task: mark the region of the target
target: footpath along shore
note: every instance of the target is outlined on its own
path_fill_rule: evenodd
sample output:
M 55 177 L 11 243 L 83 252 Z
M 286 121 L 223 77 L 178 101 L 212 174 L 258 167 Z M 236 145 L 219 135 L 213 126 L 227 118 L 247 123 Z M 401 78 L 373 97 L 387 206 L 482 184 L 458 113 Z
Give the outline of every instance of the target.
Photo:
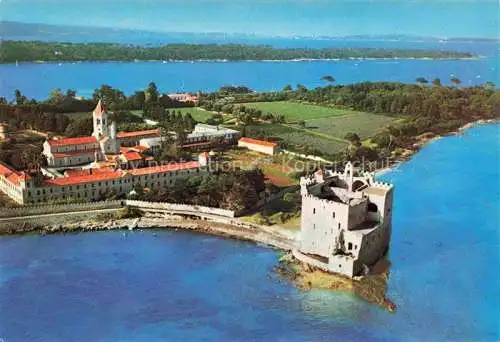
M 0 235 L 12 235 L 34 233 L 43 234 L 88 232 L 95 231 L 122 230 L 127 231 L 153 229 L 181 229 L 253 242 L 284 250 L 291 250 L 297 248 L 297 232 L 278 227 L 269 227 L 245 222 L 237 218 L 217 217 L 213 214 L 213 219 L 186 217 L 181 215 L 158 215 L 146 213 L 143 217 L 115 219 L 113 215 L 121 209 L 104 209 L 98 211 L 94 218 L 88 217 L 97 212 L 88 213 L 84 212 L 44 214 L 20 217 L 0 218 Z M 88 219 L 81 217 L 86 215 Z

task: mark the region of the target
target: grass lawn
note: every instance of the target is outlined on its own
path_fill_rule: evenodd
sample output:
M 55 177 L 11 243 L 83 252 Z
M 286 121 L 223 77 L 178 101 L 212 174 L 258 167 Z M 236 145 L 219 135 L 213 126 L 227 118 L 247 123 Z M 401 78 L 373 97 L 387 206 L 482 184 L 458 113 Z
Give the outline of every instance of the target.
M 348 132 L 358 133 L 361 139 L 365 139 L 383 130 L 388 125 L 394 122 L 397 118 L 382 115 L 367 113 L 357 113 L 349 115 L 311 120 L 306 122 L 306 131 L 317 132 L 318 134 L 327 135 L 343 139 Z M 297 125 L 294 125 L 293 128 L 301 128 Z
M 217 114 L 215 112 L 207 111 L 201 108 L 197 107 L 188 107 L 186 108 L 174 108 L 169 110 L 172 111 L 181 111 L 182 114 L 190 113 L 194 120 L 198 121 L 199 122 L 204 123 L 215 114 Z
M 271 112 L 269 113 L 284 115 L 286 121 L 290 122 L 302 120 L 310 120 L 340 116 L 344 115 L 360 113 L 360 112 L 344 109 L 340 109 L 321 106 L 287 101 L 281 101 L 277 102 L 265 102 L 245 103 L 244 106 L 256 108 L 261 110 L 264 112 Z

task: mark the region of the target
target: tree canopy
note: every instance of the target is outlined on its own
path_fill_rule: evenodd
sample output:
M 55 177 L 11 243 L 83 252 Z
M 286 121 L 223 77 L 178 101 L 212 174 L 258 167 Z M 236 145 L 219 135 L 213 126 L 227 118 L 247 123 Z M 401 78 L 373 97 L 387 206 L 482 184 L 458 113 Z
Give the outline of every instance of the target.
M 63 43 L 32 41 L 2 41 L 0 52 L 0 63 L 13 63 L 17 61 L 100 61 L 111 60 L 122 61 L 145 60 L 284 60 L 307 59 L 336 59 L 361 58 L 472 58 L 473 54 L 465 52 L 430 50 L 406 49 L 346 48 L 277 48 L 265 45 L 215 44 L 173 44 L 151 47 L 105 43 Z

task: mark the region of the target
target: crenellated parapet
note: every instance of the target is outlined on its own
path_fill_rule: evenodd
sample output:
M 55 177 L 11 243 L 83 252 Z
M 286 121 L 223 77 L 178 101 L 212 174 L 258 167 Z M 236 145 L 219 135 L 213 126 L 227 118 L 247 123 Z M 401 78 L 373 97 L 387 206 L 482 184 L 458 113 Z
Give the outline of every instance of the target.
M 389 190 L 389 189 L 393 188 L 393 185 L 389 183 L 374 181 L 371 185 L 372 187 L 376 187 L 377 188 Z

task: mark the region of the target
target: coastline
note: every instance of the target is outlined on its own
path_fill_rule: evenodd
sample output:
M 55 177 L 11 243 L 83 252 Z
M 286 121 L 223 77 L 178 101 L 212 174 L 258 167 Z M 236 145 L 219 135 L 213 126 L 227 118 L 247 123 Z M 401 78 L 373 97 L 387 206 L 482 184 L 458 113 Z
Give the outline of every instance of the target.
M 376 178 L 383 175 L 398 168 L 399 166 L 408 161 L 417 153 L 423 148 L 429 144 L 444 138 L 452 136 L 458 136 L 462 134 L 469 129 L 473 128 L 477 126 L 491 124 L 500 124 L 500 118 L 496 119 L 481 119 L 465 124 L 454 131 L 448 133 L 444 135 L 435 135 L 429 136 L 425 133 L 419 136 L 419 141 L 413 145 L 411 149 L 404 150 L 408 153 L 395 160 L 390 166 L 378 169 L 374 171 Z
M 157 59 L 149 60 L 145 59 L 117 60 L 66 60 L 50 61 L 38 60 L 28 61 L 10 62 L 1 62 L 2 65 L 14 65 L 14 66 L 26 64 L 69 64 L 92 63 L 159 63 L 163 64 L 176 63 L 242 63 L 251 62 L 279 63 L 288 62 L 292 63 L 299 62 L 324 62 L 347 61 L 411 61 L 416 60 L 429 61 L 478 60 L 485 58 L 484 56 L 474 56 L 472 57 L 443 57 L 439 58 L 431 57 L 357 57 L 335 58 L 307 58 L 285 59 L 175 59 L 167 60 Z
M 9 225 L 0 230 L 0 236 L 7 236 L 36 234 L 40 235 L 59 234 L 67 234 L 91 232 L 116 230 L 125 232 L 137 230 L 163 229 L 168 230 L 176 230 L 181 229 L 220 237 L 252 242 L 281 250 L 290 250 L 296 247 L 295 233 L 280 229 L 250 224 L 236 220 L 214 220 L 192 219 L 177 215 L 153 215 L 146 213 L 142 216 L 133 218 L 119 218 L 112 214 L 85 220 L 77 219 L 66 219 L 64 223 L 44 224 L 24 222 L 20 224 L 16 223 Z

